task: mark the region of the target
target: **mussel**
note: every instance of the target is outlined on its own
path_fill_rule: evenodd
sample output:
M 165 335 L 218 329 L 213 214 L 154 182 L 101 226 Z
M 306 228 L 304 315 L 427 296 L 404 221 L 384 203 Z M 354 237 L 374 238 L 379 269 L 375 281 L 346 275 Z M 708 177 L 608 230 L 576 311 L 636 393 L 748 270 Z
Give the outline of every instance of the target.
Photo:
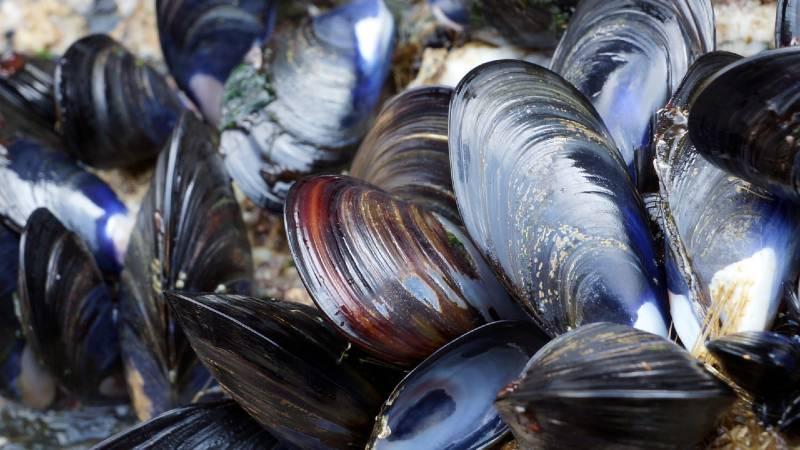
M 740 387 L 753 396 L 755 410 L 762 421 L 771 425 L 776 424 L 782 427 L 790 423 L 781 424 L 784 413 L 800 395 L 800 344 L 790 338 L 771 332 L 756 331 L 729 335 L 708 343 L 707 348 L 721 364 L 724 371 Z
M 313 299 L 330 323 L 354 343 L 383 361 L 400 366 L 414 365 L 454 338 L 482 324 L 501 319 L 524 319 L 525 315 L 508 296 L 465 233 L 450 221 L 417 205 L 394 198 L 390 194 L 359 180 L 342 176 L 319 176 L 301 180 L 291 189 L 286 205 L 285 222 L 291 252 L 301 277 Z
M 55 103 L 53 93 L 53 73 L 55 69 L 55 63 L 50 60 L 10 52 L 6 54 L 0 54 L 0 104 L 0 109 L 5 109 L 8 116 L 23 116 L 25 119 L 19 120 L 15 117 L 9 118 L 17 125 L 26 122 L 29 127 L 28 132 L 52 145 L 57 145 L 60 141 L 60 137 L 55 134 Z
M 222 450 L 226 449 L 253 450 L 287 449 L 292 447 L 280 443 L 265 429 L 252 419 L 232 399 L 213 402 L 197 404 L 171 410 L 108 439 L 95 446 L 92 450 L 129 450 L 162 449 L 185 450 Z
M 120 44 L 106 35 L 91 35 L 74 42 L 59 61 L 55 73 L 54 87 L 57 109 L 57 127 L 63 136 L 65 147 L 72 156 L 90 165 L 102 168 L 135 166 L 154 159 L 169 136 L 183 108 L 182 103 L 161 75 L 148 65 L 138 60 Z
M 689 108 L 715 73 L 740 59 L 736 54 L 716 52 L 701 57 L 692 67 L 670 103 L 659 113 L 656 134 L 657 172 L 659 177 L 666 239 L 668 246 L 667 275 L 671 313 L 676 331 L 687 349 L 702 344 L 704 334 L 712 337 L 738 331 L 767 329 L 774 319 L 784 293 L 783 287 L 796 276 L 798 268 L 796 235 L 800 232 L 800 213 L 793 205 L 718 168 L 699 153 L 688 133 L 687 124 L 695 110 Z
M 22 398 L 17 382 L 21 371 L 21 359 L 24 343 L 20 326 L 15 311 L 14 298 L 17 288 L 19 253 L 19 236 L 13 231 L 0 223 L 0 395 L 9 398 Z
M 428 86 L 408 90 L 394 97 L 385 103 L 374 124 L 362 142 L 351 165 L 350 174 L 382 189 L 401 199 L 415 203 L 437 213 L 457 224 L 461 221 L 452 187 L 447 134 L 447 121 L 452 89 L 447 87 Z
M 636 184 L 642 192 L 656 189 L 656 180 L 652 173 L 653 150 L 651 146 L 652 125 L 657 111 L 664 106 L 694 60 L 715 47 L 714 17 L 711 0 L 582 0 L 579 5 L 553 57 L 551 68 L 577 87 L 594 105 L 610 131 Z
M 482 326 L 454 340 L 429 357 L 400 382 L 384 405 L 377 419 L 368 448 L 381 449 L 409 448 L 444 449 L 471 449 L 486 448 L 499 441 L 508 433 L 508 428 L 501 420 L 493 404 L 497 392 L 518 376 L 530 358 L 550 339 L 531 322 L 500 321 Z
M 777 8 L 775 31 L 775 46 L 779 48 L 800 45 L 800 3 L 796 0 L 777 0 Z
M 92 402 L 124 399 L 125 391 L 121 368 L 116 306 L 91 253 L 78 236 L 69 231 L 47 209 L 36 209 L 28 220 L 20 242 L 18 291 L 19 295 L 19 314 L 26 342 L 42 366 L 48 370 L 65 390 L 83 401 Z
M 382 0 L 354 0 L 347 4 L 299 24 L 286 23 L 279 27 L 263 53 L 263 61 L 256 67 L 247 64 L 234 71 L 227 84 L 223 108 L 221 148 L 229 172 L 243 192 L 258 205 L 280 213 L 287 193 L 293 182 L 307 174 L 331 169 L 348 161 L 363 135 L 379 98 L 388 70 L 393 48 L 394 19 Z
M 369 373 L 348 343 L 335 334 L 313 308 L 304 305 L 232 295 L 205 295 L 195 296 L 167 293 L 168 298 L 195 350 L 223 388 L 252 416 L 276 436 L 301 448 L 340 448 L 363 447 L 374 417 L 384 397 L 368 378 Z
M 710 161 L 732 174 L 782 197 L 796 201 L 800 200 L 800 167 L 797 156 L 800 149 L 800 83 L 796 83 L 796 75 L 800 69 L 800 48 L 790 47 L 767 51 L 731 64 L 715 75 L 698 95 L 691 107 L 689 118 L 689 134 L 698 151 Z
M 267 37 L 273 25 L 277 0 L 157 0 L 156 5 L 159 36 L 162 52 L 171 73 L 180 87 L 199 107 L 205 118 L 216 125 L 220 118 L 223 86 L 232 70 L 241 63 L 248 51 Z
M 505 60 L 485 64 L 471 71 L 456 88 L 450 109 L 449 140 L 454 189 L 463 221 L 471 237 L 518 301 L 532 314 L 552 337 L 586 323 L 604 321 L 625 324 L 666 336 L 668 320 L 664 308 L 664 289 L 643 207 L 610 134 L 590 102 L 560 76 L 540 66 L 520 61 Z
M 38 208 L 47 208 L 70 230 L 74 232 L 86 243 L 93 253 L 100 268 L 109 273 L 118 273 L 125 255 L 133 223 L 127 209 L 108 185 L 96 176 L 86 171 L 67 155 L 44 145 L 40 140 L 24 135 L 16 135 L 12 129 L 8 140 L 1 138 L 6 131 L 2 122 L 4 117 L 0 111 L 0 187 L 0 216 L 16 229 L 22 229 L 31 213 Z
M 215 292 L 249 293 L 252 282 L 252 263 L 251 252 L 240 210 L 231 185 L 215 146 L 216 138 L 211 129 L 189 113 L 183 115 L 159 158 L 154 176 L 139 213 L 122 273 L 120 299 L 120 336 L 129 390 L 136 413 L 143 420 L 175 407 L 185 405 L 209 380 L 209 374 L 198 361 L 162 295 L 162 291 L 175 289 L 191 292 Z
M 551 48 L 556 45 L 568 22 L 578 0 L 541 0 L 533 2 L 521 2 L 513 0 L 429 0 L 435 16 L 444 24 L 458 30 L 466 28 L 479 33 L 487 31 L 500 35 L 503 41 L 517 46 L 531 48 Z
M 521 379 L 512 383 L 498 395 L 496 405 L 522 447 L 541 449 L 589 448 L 594 449 L 667 449 L 692 448 L 703 439 L 734 400 L 733 392 L 708 372 L 687 352 L 663 338 L 622 325 L 605 323 L 597 323 L 583 326 L 556 338 L 541 349 L 529 362 Z

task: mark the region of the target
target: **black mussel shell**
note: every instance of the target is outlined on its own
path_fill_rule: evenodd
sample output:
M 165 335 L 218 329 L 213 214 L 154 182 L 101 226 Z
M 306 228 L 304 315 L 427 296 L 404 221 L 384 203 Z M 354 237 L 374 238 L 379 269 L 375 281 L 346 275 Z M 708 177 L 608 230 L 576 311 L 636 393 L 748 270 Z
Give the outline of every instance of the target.
M 188 406 L 171 410 L 112 437 L 94 446 L 92 450 L 152 450 L 156 449 L 171 450 L 235 450 L 286 449 L 291 448 L 280 443 L 271 434 L 248 415 L 232 399 Z
M 794 206 L 745 181 L 730 175 L 714 165 L 698 152 L 688 134 L 687 116 L 690 106 L 715 73 L 741 58 L 737 55 L 716 51 L 698 59 L 666 108 L 659 112 L 655 139 L 659 180 L 668 249 L 667 276 L 671 313 L 675 329 L 686 347 L 691 349 L 699 343 L 705 327 L 712 337 L 738 331 L 767 329 L 773 321 L 783 296 L 783 286 L 796 276 L 798 266 L 796 254 L 799 241 L 794 238 L 800 231 L 800 213 Z
M 350 160 L 357 145 L 367 130 L 368 123 L 377 104 L 389 69 L 394 45 L 394 19 L 382 0 L 352 0 L 347 4 L 296 25 L 290 22 L 279 27 L 263 53 L 263 61 L 256 66 L 246 65 L 234 71 L 227 84 L 223 108 L 221 149 L 229 172 L 243 192 L 255 203 L 276 212 L 281 212 L 286 195 L 293 182 L 308 174 L 333 170 Z
M 777 9 L 775 31 L 775 45 L 777 48 L 793 46 L 800 44 L 800 2 L 797 0 L 777 0 Z
M 333 326 L 344 334 L 347 339 L 385 362 L 401 366 L 413 366 L 451 340 L 476 327 L 499 319 L 525 319 L 525 315 L 509 297 L 468 237 L 457 225 L 415 204 L 396 199 L 386 192 L 357 179 L 341 176 L 319 176 L 299 181 L 291 190 L 286 205 L 285 220 L 290 249 L 300 276 L 314 301 Z
M 18 380 L 22 370 L 21 359 L 24 346 L 24 341 L 19 323 L 15 313 L 14 296 L 17 290 L 17 286 L 19 255 L 19 235 L 0 223 L 0 394 L 6 398 L 21 399 L 21 394 L 18 384 Z
M 315 309 L 300 304 L 230 295 L 190 296 L 166 293 L 171 305 L 198 355 L 221 385 L 247 412 L 279 438 L 303 448 L 340 448 L 363 447 L 375 416 L 384 398 L 368 379 L 364 367 L 349 348 L 349 344 L 328 327 Z
M 156 0 L 158 28 L 162 52 L 171 73 L 182 90 L 187 93 L 198 106 L 207 120 L 215 124 L 219 122 L 224 84 L 233 69 L 240 64 L 248 51 L 267 37 L 272 27 L 277 1 L 273 0 Z
M 754 408 L 762 420 L 769 424 L 777 423 L 792 400 L 800 394 L 800 342 L 773 332 L 745 332 L 722 337 L 706 344 L 707 348 L 721 364 L 725 374 L 731 377 L 735 383 L 754 397 L 755 403 Z
M 528 361 L 550 339 L 531 322 L 501 321 L 485 325 L 454 340 L 429 357 L 400 382 L 385 404 L 377 419 L 368 448 L 381 449 L 407 448 L 446 449 L 483 449 L 503 439 L 508 431 L 494 407 L 493 402 L 499 390 L 517 377 Z
M 208 380 L 209 375 L 198 361 L 162 295 L 163 290 L 174 289 L 192 292 L 215 292 L 249 293 L 252 282 L 252 262 L 250 246 L 239 207 L 221 159 L 216 150 L 213 130 L 188 113 L 183 115 L 165 149 L 160 155 L 152 183 L 140 210 L 125 262 L 120 293 L 121 341 L 129 389 L 137 415 L 143 420 L 189 402 Z
M 558 337 L 546 345 L 532 358 L 519 381 L 514 382 L 498 395 L 496 405 L 522 447 L 541 449 L 570 449 L 574 448 L 599 449 L 678 449 L 691 448 L 702 440 L 732 403 L 735 397 L 730 389 L 704 369 L 689 353 L 663 338 L 622 325 L 603 323 L 597 323 L 584 326 Z
M 351 166 L 350 175 L 362 179 L 404 200 L 412 202 L 438 213 L 455 223 L 461 222 L 452 188 L 447 131 L 447 121 L 452 89 L 447 87 L 426 86 L 405 91 L 386 102 L 369 132 L 362 142 Z
M 5 109 L 12 115 L 23 116 L 32 128 L 31 132 L 36 134 L 40 138 L 52 144 L 60 142 L 60 138 L 55 134 L 54 129 L 56 120 L 55 103 L 53 93 L 53 74 L 56 64 L 52 61 L 11 52 L 0 56 L 0 104 L 0 108 Z
M 717 74 L 698 95 L 690 110 L 689 121 L 689 134 L 698 151 L 710 161 L 725 170 L 755 185 L 796 202 L 800 200 L 800 164 L 797 157 L 800 147 L 800 85 L 795 78 L 800 68 L 800 48 L 790 47 L 767 51 L 731 64 Z
M 116 306 L 91 253 L 78 236 L 68 230 L 47 209 L 37 209 L 29 218 L 20 242 L 18 291 L 20 319 L 27 343 L 43 367 L 53 374 L 64 389 L 84 401 L 100 401 L 124 397 L 125 393 L 122 378 Z
M 125 206 L 107 184 L 95 175 L 85 170 L 66 154 L 45 145 L 36 136 L 32 137 L 15 129 L 8 130 L 4 121 L 6 116 L 0 107 L 0 187 L 0 217 L 15 228 L 21 231 L 34 209 L 47 208 L 69 229 L 77 234 L 88 245 L 102 270 L 111 274 L 119 273 L 134 221 Z
M 644 210 L 613 140 L 596 111 L 585 97 L 557 74 L 528 62 L 505 60 L 485 64 L 471 71 L 456 87 L 450 110 L 449 142 L 454 189 L 463 221 L 472 239 L 521 304 L 539 321 L 545 331 L 554 336 L 586 323 L 602 321 L 629 325 L 666 336 L 668 330 L 662 281 Z
M 148 65 L 140 61 L 120 44 L 105 35 L 91 35 L 74 42 L 59 61 L 55 74 L 55 92 L 58 116 L 58 129 L 63 135 L 66 148 L 73 156 L 90 165 L 103 168 L 135 166 L 155 158 L 168 138 L 183 108 L 180 100 L 161 75 Z
M 715 47 L 714 16 L 710 0 L 582 0 L 579 5 L 554 55 L 551 68 L 577 87 L 594 105 L 610 131 L 637 186 L 643 192 L 658 189 L 653 171 L 652 126 L 657 111 L 665 105 L 694 60 Z

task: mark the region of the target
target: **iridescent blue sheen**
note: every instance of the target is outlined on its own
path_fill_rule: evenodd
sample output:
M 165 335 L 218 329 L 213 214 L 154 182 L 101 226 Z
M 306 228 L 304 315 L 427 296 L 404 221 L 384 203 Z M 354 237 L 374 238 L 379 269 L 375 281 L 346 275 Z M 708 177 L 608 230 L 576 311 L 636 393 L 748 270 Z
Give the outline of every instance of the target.
M 0 143 L 0 194 L 0 215 L 16 227 L 22 228 L 33 211 L 41 207 L 49 209 L 65 226 L 83 239 L 92 251 L 100 268 L 105 271 L 116 272 L 120 270 L 133 221 L 124 205 L 108 185 L 96 176 L 86 171 L 66 154 L 45 147 L 33 139 L 17 138 L 8 143 Z
M 447 22 L 447 21 L 451 22 L 457 26 L 464 26 L 468 24 L 470 19 L 470 13 L 466 7 L 463 0 L 428 0 L 428 2 L 433 9 L 436 16 L 441 20 Z

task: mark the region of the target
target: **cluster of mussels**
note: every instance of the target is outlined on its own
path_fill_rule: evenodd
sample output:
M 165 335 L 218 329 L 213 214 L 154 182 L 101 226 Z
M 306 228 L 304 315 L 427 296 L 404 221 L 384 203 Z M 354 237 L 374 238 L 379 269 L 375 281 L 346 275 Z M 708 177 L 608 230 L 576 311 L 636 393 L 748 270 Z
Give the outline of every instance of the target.
M 707 441 L 738 397 L 772 431 L 790 436 L 800 416 L 800 301 L 796 296 L 800 261 L 800 52 L 800 11 L 795 0 L 779 0 L 776 48 L 748 58 L 716 51 L 711 0 L 468 0 L 319 2 L 308 9 L 270 0 L 156 0 L 157 21 L 164 58 L 177 87 L 108 36 L 92 35 L 78 40 L 55 62 L 12 53 L 0 61 L 0 339 L 0 393 L 34 408 L 130 402 L 142 423 L 96 448 L 397 448 L 474 449 L 498 446 L 514 437 L 522 448 L 689 448 Z M 550 69 L 515 59 L 486 63 L 470 71 L 454 89 L 435 86 L 406 90 L 386 101 L 399 18 L 408 8 L 424 8 L 446 33 L 482 33 L 509 44 L 555 49 Z M 251 296 L 254 263 L 234 184 L 258 206 L 282 216 L 294 263 L 317 308 Z M 86 167 L 140 170 L 156 166 L 138 215 L 128 211 L 112 189 Z

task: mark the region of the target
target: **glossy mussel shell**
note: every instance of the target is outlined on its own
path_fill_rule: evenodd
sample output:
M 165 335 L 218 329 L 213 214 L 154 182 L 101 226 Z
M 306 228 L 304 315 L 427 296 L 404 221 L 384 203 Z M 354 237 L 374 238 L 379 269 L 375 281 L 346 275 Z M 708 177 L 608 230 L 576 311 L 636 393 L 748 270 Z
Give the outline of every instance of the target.
M 596 323 L 581 327 L 556 338 L 540 350 L 527 365 L 521 378 L 499 394 L 496 406 L 523 448 L 564 449 L 577 448 L 610 449 L 663 448 L 667 449 L 692 448 L 714 429 L 716 421 L 732 403 L 735 397 L 730 389 L 704 369 L 688 352 L 663 338 L 622 325 L 603 323 Z
M 82 241 L 73 233 L 69 231 L 46 209 L 37 209 L 28 220 L 20 242 L 18 294 L 20 318 L 27 343 L 40 363 L 52 374 L 67 391 L 85 401 L 98 401 L 115 397 L 124 397 L 119 342 L 117 333 L 116 306 L 91 253 Z
M 338 448 L 363 447 L 374 417 L 384 397 L 369 380 L 369 372 L 349 349 L 349 345 L 328 326 L 313 307 L 285 302 L 227 295 L 211 295 L 189 296 L 167 293 L 170 303 L 198 355 L 220 384 L 247 412 L 279 438 L 303 448 Z
M 192 292 L 215 292 L 249 293 L 252 282 L 252 261 L 250 247 L 238 203 L 215 146 L 216 140 L 213 130 L 187 113 L 182 118 L 159 159 L 151 185 L 140 210 L 126 259 L 121 281 L 120 304 L 122 349 L 129 389 L 136 414 L 144 420 L 172 408 L 186 404 L 209 380 L 208 373 L 197 360 L 184 335 L 162 295 L 163 290 L 174 289 Z
M 351 166 L 350 175 L 362 179 L 400 198 L 417 204 L 442 215 L 454 223 L 461 223 L 452 187 L 447 134 L 447 121 L 452 89 L 447 87 L 427 86 L 405 91 L 386 102 L 369 132 L 362 142 Z
M 471 71 L 456 87 L 450 111 L 449 141 L 455 193 L 464 224 L 475 243 L 517 299 L 540 323 L 544 330 L 554 336 L 585 323 L 607 321 L 634 326 L 663 335 L 667 334 L 667 321 L 663 307 L 664 291 L 645 213 L 612 138 L 591 103 L 560 76 L 542 67 L 521 61 L 504 60 L 485 64 Z
M 795 80 L 800 67 L 800 48 L 791 47 L 763 52 L 730 65 L 716 75 L 700 93 L 691 108 L 689 119 L 689 133 L 699 152 L 719 167 L 749 182 L 796 202 L 800 199 L 800 167 L 797 156 L 800 149 L 800 84 Z
M 103 168 L 134 166 L 154 159 L 168 138 L 183 109 L 181 102 L 162 76 L 148 65 L 140 61 L 119 43 L 104 35 L 91 35 L 74 42 L 59 61 L 55 74 L 55 92 L 58 116 L 58 128 L 63 135 L 66 148 L 73 156 L 90 165 Z
M 413 448 L 442 449 L 474 449 L 485 448 L 501 440 L 508 433 L 508 429 L 495 410 L 493 402 L 498 391 L 517 377 L 528 361 L 550 338 L 530 322 L 501 321 L 485 325 L 460 337 L 438 350 L 401 381 L 384 405 L 376 423 L 368 448 L 381 449 Z
M 8 398 L 17 399 L 21 398 L 21 392 L 17 383 L 22 369 L 21 364 L 22 351 L 24 346 L 21 328 L 15 312 L 14 298 L 17 288 L 19 257 L 19 235 L 0 223 L 0 395 Z
M 314 301 L 329 321 L 351 341 L 386 362 L 402 366 L 412 366 L 452 339 L 482 324 L 501 319 L 524 318 L 524 313 L 511 301 L 465 233 L 452 222 L 417 205 L 397 199 L 384 191 L 354 178 L 339 176 L 320 176 L 302 180 L 293 187 L 286 204 L 285 219 L 290 248 L 300 275 Z
M 775 31 L 775 46 L 778 48 L 792 46 L 797 46 L 800 42 L 800 2 L 797 0 L 777 0 L 777 9 Z
M 55 62 L 12 52 L 0 55 L 0 103 L 0 109 L 6 110 L 7 114 L 17 116 L 11 119 L 17 125 L 27 122 L 29 132 L 51 144 L 56 144 L 60 142 L 60 138 L 55 134 L 54 128 L 56 120 L 55 105 L 53 90 L 53 74 L 55 67 Z

